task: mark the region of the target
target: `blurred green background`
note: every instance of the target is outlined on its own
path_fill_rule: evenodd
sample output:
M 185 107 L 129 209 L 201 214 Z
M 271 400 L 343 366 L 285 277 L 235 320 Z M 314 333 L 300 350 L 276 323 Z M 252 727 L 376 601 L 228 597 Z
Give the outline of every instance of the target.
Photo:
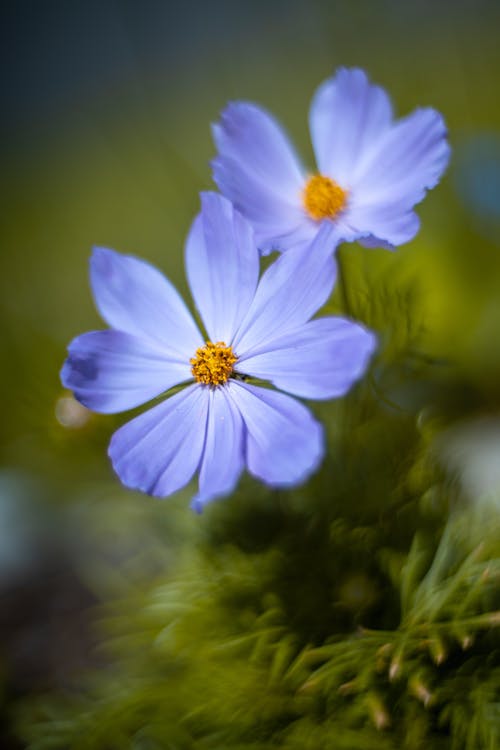
M 132 584 L 139 586 L 168 569 L 182 542 L 210 523 L 211 511 L 197 518 L 188 509 L 189 490 L 164 503 L 122 489 L 107 463 L 106 446 L 113 429 L 127 418 L 89 415 L 62 390 L 58 377 L 68 341 L 80 332 L 101 327 L 88 286 L 88 257 L 94 243 L 138 255 L 155 263 L 187 294 L 182 262 L 184 237 L 199 206 L 198 191 L 213 188 L 208 164 L 214 153 L 209 126 L 229 99 L 251 99 L 270 109 L 287 128 L 306 164 L 313 164 L 306 121 L 309 103 L 316 86 L 339 65 L 360 66 L 389 91 L 400 116 L 420 105 L 436 106 L 446 118 L 454 154 L 445 178 L 418 209 L 423 225 L 417 239 L 394 254 L 345 246 L 339 251 L 347 287 L 335 293 L 330 309 L 345 310 L 381 332 L 381 359 L 372 374 L 372 385 L 391 419 L 437 409 L 448 424 L 487 417 L 495 427 L 500 411 L 500 81 L 500 4 L 495 0 L 415 0 L 308 0 L 182 2 L 136 1 L 20 2 L 2 4 L 3 115 L 1 125 L 3 154 L 0 304 L 4 325 L 0 341 L 2 394 L 0 500 L 0 676 L 6 689 L 2 747 L 17 747 L 7 716 L 19 698 L 50 688 L 63 689 L 80 669 L 94 663 L 94 605 L 114 598 Z M 332 420 L 336 413 L 327 407 L 319 415 Z M 497 462 L 494 446 L 487 471 Z

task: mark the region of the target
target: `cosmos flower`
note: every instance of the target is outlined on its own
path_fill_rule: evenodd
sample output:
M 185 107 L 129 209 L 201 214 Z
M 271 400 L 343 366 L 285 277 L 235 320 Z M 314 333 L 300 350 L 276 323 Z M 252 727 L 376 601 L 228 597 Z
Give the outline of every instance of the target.
M 370 83 L 363 70 L 342 68 L 318 88 L 313 98 L 309 115 L 310 132 L 317 163 L 317 171 L 309 174 L 302 166 L 280 125 L 266 111 L 254 104 L 243 102 L 229 103 L 213 130 L 218 155 L 212 163 L 214 179 L 220 190 L 253 225 L 259 247 L 265 255 L 272 249 L 283 251 L 300 244 L 309 244 L 325 221 L 335 225 L 337 241 L 361 239 L 365 245 L 393 248 L 412 239 L 418 231 L 420 221 L 412 208 L 424 198 L 426 190 L 437 184 L 448 162 L 450 149 L 446 139 L 446 127 L 440 114 L 431 108 L 419 108 L 405 118 L 394 121 L 389 97 L 383 89 Z
M 233 490 L 243 469 L 271 486 L 287 487 L 303 481 L 317 468 L 324 450 L 322 428 L 304 405 L 281 390 L 304 398 L 324 399 L 342 396 L 363 373 L 375 346 L 375 336 L 356 323 L 337 317 L 310 319 L 331 293 L 333 278 L 329 231 L 320 232 L 306 263 L 302 252 L 293 251 L 279 257 L 259 279 L 259 255 L 250 225 L 224 197 L 211 193 L 202 195 L 202 208 L 188 235 L 185 257 L 188 281 L 207 336 L 203 337 L 176 290 L 160 272 L 142 260 L 105 249 L 96 249 L 91 259 L 91 283 L 97 308 L 111 329 L 86 333 L 73 340 L 61 374 L 62 382 L 83 405 L 96 412 L 111 413 L 136 407 L 183 383 L 185 387 L 122 426 L 113 436 L 108 451 L 115 470 L 125 486 L 164 498 L 187 484 L 198 470 L 200 488 L 193 502 L 196 508 Z M 268 381 L 275 389 L 252 384 L 251 377 Z

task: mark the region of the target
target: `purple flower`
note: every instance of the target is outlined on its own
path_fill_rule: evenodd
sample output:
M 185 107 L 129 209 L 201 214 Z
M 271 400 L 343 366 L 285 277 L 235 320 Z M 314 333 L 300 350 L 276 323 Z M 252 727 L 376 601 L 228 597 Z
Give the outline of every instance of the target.
M 290 486 L 305 480 L 320 463 L 323 452 L 323 430 L 304 405 L 281 390 L 306 398 L 325 399 L 343 395 L 363 373 L 375 346 L 375 336 L 356 323 L 336 317 L 309 320 L 330 295 L 333 282 L 330 228 L 319 233 L 308 259 L 297 249 L 279 257 L 259 279 L 259 255 L 250 225 L 226 199 L 211 192 L 202 195 L 202 209 L 192 226 L 186 244 L 186 265 L 189 284 L 209 340 L 205 341 L 176 290 L 164 276 L 146 262 L 105 249 L 96 249 L 91 259 L 91 282 L 97 308 L 111 329 L 86 333 L 73 340 L 61 374 L 62 381 L 87 408 L 106 414 L 138 406 L 185 382 L 186 387 L 121 427 L 112 438 L 108 451 L 116 472 L 126 486 L 163 498 L 186 485 L 198 470 L 199 490 L 193 504 L 198 508 L 213 498 L 231 493 L 243 469 L 272 486 Z M 257 386 L 247 381 L 250 377 L 267 380 L 280 390 Z
M 362 238 L 365 245 L 393 248 L 412 239 L 418 231 L 420 221 L 412 208 L 424 198 L 426 190 L 437 184 L 448 162 L 450 149 L 446 139 L 446 127 L 440 114 L 431 108 L 420 108 L 405 118 L 394 122 L 390 100 L 383 89 L 370 83 L 363 70 L 340 68 L 336 75 L 320 85 L 313 98 L 309 116 L 310 131 L 319 173 L 307 174 L 280 126 L 266 111 L 251 103 L 239 102 L 229 103 L 213 130 L 218 155 L 212 163 L 214 178 L 220 190 L 253 225 L 260 250 L 266 254 L 272 249 L 286 250 L 297 245 L 310 243 L 324 222 L 335 224 L 337 241 Z

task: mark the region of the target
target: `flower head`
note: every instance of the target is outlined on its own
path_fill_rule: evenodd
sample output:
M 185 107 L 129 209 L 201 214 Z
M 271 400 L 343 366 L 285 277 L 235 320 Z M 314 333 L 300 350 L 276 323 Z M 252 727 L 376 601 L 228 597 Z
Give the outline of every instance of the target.
M 136 407 L 183 383 L 186 387 L 121 427 L 114 435 L 108 449 L 115 471 L 126 486 L 163 498 L 186 485 L 198 470 L 199 489 L 193 505 L 199 508 L 210 499 L 231 493 L 244 469 L 271 486 L 290 486 L 305 480 L 318 465 L 323 455 L 323 430 L 304 405 L 281 390 L 302 397 L 320 399 L 342 396 L 363 373 L 375 346 L 375 336 L 353 321 L 332 317 L 310 320 L 330 294 L 333 281 L 330 227 L 318 235 L 311 255 L 296 250 L 279 257 L 259 279 L 259 255 L 250 225 L 224 197 L 209 193 L 202 195 L 202 209 L 191 228 L 186 245 L 186 265 L 189 284 L 207 335 L 205 341 L 176 290 L 164 276 L 146 262 L 105 249 L 95 249 L 91 261 L 91 282 L 97 308 L 111 329 L 86 333 L 73 340 L 61 374 L 62 381 L 82 404 L 95 411 L 109 413 Z M 252 385 L 251 377 L 267 380 L 279 390 Z
M 283 251 L 295 246 L 310 243 L 324 222 L 334 224 L 337 241 L 361 239 L 366 245 L 392 247 L 408 242 L 418 232 L 419 220 L 412 208 L 423 199 L 426 191 L 437 184 L 448 162 L 450 149 L 446 139 L 446 130 L 441 114 L 429 108 L 418 109 L 404 119 L 394 121 L 390 101 L 384 89 L 370 83 L 363 70 L 341 68 L 336 75 L 323 83 L 314 94 L 309 117 L 310 131 L 317 163 L 317 173 L 309 174 L 304 170 L 287 138 L 276 121 L 266 112 L 254 104 L 239 102 L 230 103 L 213 129 L 218 154 L 213 163 L 214 179 L 222 193 L 232 201 L 238 210 L 252 222 L 260 250 L 266 254 L 272 249 Z

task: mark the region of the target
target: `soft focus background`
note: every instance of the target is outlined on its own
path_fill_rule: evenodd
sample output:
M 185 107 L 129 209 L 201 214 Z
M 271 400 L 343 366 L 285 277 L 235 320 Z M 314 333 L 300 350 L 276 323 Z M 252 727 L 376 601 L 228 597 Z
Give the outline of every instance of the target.
M 0 747 L 23 747 L 19 725 L 29 726 L 31 719 L 17 719 L 18 705 L 43 692 L 73 690 L 82 671 L 108 663 L 100 648 L 102 607 L 167 575 L 179 555 L 197 554 L 200 534 L 213 534 L 220 515 L 235 510 L 237 497 L 197 518 L 188 508 L 189 490 L 164 503 L 121 489 L 108 464 L 105 450 L 113 429 L 127 417 L 92 416 L 61 389 L 58 376 L 68 341 L 80 332 L 101 327 L 88 285 L 88 257 L 94 243 L 141 256 L 158 265 L 184 293 L 183 241 L 198 207 L 198 191 L 213 188 L 208 164 L 214 153 L 209 127 L 229 98 L 254 100 L 271 110 L 285 125 L 307 164 L 313 162 L 307 127 L 308 106 L 315 87 L 339 65 L 361 66 L 390 92 L 398 115 L 424 104 L 439 108 L 448 123 L 454 156 L 445 178 L 419 209 L 423 227 L 417 239 L 396 254 L 344 246 L 340 252 L 346 288 L 337 290 L 330 308 L 348 312 L 381 332 L 381 355 L 364 387 L 382 411 L 363 439 L 381 447 L 369 508 L 389 508 L 394 484 L 382 473 L 395 455 L 385 439 L 390 428 L 409 452 L 397 472 L 415 459 L 409 432 L 437 413 L 443 429 L 432 445 L 443 473 L 460 478 L 463 494 L 472 499 L 500 491 L 500 51 L 500 6 L 497 0 L 414 0 L 274 0 L 197 2 L 20 0 L 4 3 L 1 10 L 3 113 L 0 125 L 3 151 L 0 304 L 4 325 L 0 340 L 2 397 L 0 495 L 0 685 L 4 695 L 0 733 Z M 296 495 L 272 497 L 246 479 L 239 494 L 255 530 L 251 501 L 306 506 L 315 485 Z M 356 493 L 349 484 L 348 463 L 326 459 L 336 469 L 322 478 L 330 487 L 342 482 L 355 515 Z M 356 578 L 353 604 L 349 570 L 343 570 L 349 607 L 371 605 L 362 578 Z M 336 436 L 338 411 L 328 406 L 316 410 Z M 413 515 L 410 526 L 401 524 L 401 534 L 408 542 L 419 522 Z M 137 747 L 124 738 L 116 747 Z

